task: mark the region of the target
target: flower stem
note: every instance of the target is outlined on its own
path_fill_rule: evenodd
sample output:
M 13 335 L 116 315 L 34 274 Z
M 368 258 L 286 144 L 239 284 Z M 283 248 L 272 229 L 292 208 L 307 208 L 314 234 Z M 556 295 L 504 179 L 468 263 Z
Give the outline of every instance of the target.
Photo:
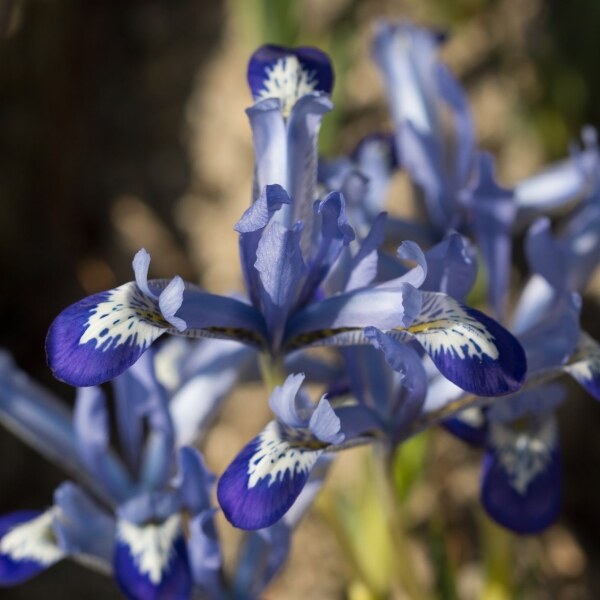
M 259 366 L 265 388 L 267 389 L 268 393 L 272 392 L 276 386 L 280 386 L 284 383 L 286 376 L 283 366 L 282 360 L 266 353 L 264 353 L 259 355 Z
M 413 563 L 411 551 L 407 543 L 407 538 L 402 518 L 400 502 L 395 491 L 393 480 L 393 450 L 378 445 L 374 447 L 375 471 L 378 484 L 381 504 L 388 521 L 391 541 L 394 553 L 397 581 L 411 600 L 425 600 L 429 597 L 417 575 Z
M 485 582 L 481 597 L 482 600 L 511 600 L 515 595 L 514 583 L 511 575 L 514 567 L 513 561 L 514 553 L 514 536 L 509 532 L 492 521 L 484 514 L 480 520 L 483 542 L 485 566 Z

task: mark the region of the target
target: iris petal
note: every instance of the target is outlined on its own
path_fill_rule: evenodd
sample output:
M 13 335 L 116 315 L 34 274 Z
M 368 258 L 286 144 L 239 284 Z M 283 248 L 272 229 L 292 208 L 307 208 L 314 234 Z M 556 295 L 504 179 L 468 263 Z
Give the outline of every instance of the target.
M 57 378 L 77 386 L 95 385 L 114 378 L 131 366 L 154 341 L 171 326 L 163 317 L 154 300 L 143 294 L 133 281 L 115 289 L 88 297 L 72 305 L 59 314 L 50 327 L 46 342 L 46 349 L 50 367 Z
M 522 347 L 514 337 L 496 322 L 482 313 L 459 303 L 444 294 L 424 292 L 422 312 L 406 331 L 420 343 L 443 375 L 461 388 L 478 395 L 493 396 L 510 393 L 519 390 L 524 380 L 526 369 L 526 358 Z
M 34 511 L 21 511 L 8 514 L 0 517 L 0 586 L 6 586 L 15 585 L 31 578 L 63 558 L 65 554 L 57 544 L 53 530 L 53 509 L 44 512 Z
M 159 525 L 152 524 L 141 526 L 123 520 L 118 523 L 117 538 L 113 563 L 118 584 L 125 595 L 131 600 L 188 600 L 191 594 L 192 581 L 187 556 L 187 550 L 181 527 L 181 519 L 179 515 L 173 515 Z
M 292 505 L 304 486 L 313 467 L 322 451 L 308 449 L 294 445 L 284 437 L 283 428 L 278 422 L 272 420 L 259 435 L 247 444 L 225 471 L 219 481 L 217 493 L 220 505 L 227 519 L 236 527 L 249 530 L 260 529 L 273 524 L 281 518 Z
M 537 533 L 551 524 L 557 517 L 560 509 L 561 479 L 560 457 L 555 438 L 532 436 L 525 432 L 512 432 L 507 428 L 498 429 L 497 425 L 492 433 L 492 445 L 485 457 L 481 496 L 483 506 L 493 519 L 504 526 L 518 533 L 527 534 Z M 548 422 L 550 429 L 546 429 L 546 433 L 551 436 L 552 422 Z

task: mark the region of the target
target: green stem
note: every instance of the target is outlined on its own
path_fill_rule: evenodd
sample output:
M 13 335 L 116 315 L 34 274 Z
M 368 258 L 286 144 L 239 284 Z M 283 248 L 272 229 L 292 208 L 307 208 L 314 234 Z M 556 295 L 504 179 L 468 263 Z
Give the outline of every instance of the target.
M 285 380 L 286 376 L 283 366 L 283 362 L 281 359 L 274 357 L 269 354 L 264 353 L 259 356 L 259 366 L 265 387 L 270 394 L 273 391 L 275 387 L 283 384 Z
M 397 581 L 411 600 L 427 600 L 429 597 L 417 575 L 413 563 L 411 551 L 408 545 L 406 533 L 403 523 L 400 503 L 395 492 L 393 480 L 393 450 L 378 445 L 374 447 L 375 471 L 379 488 L 381 504 L 388 521 L 391 541 L 394 553 Z
M 515 588 L 512 576 L 514 565 L 514 536 L 505 529 L 497 525 L 484 514 L 480 520 L 483 541 L 485 568 L 485 582 L 481 600 L 512 600 L 515 596 Z

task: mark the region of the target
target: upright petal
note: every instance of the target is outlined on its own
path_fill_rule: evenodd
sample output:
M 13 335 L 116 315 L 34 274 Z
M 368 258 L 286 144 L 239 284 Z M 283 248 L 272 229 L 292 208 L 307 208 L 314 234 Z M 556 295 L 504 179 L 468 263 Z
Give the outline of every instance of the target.
M 18 584 L 31 578 L 65 557 L 65 553 L 58 545 L 53 528 L 54 509 L 50 509 L 45 512 L 33 511 L 21 511 L 8 514 L 0 517 L 0 586 L 9 586 Z
M 477 271 L 477 263 L 474 249 L 464 237 L 456 233 L 453 233 L 428 250 L 425 254 L 428 268 L 426 277 L 420 289 L 424 291 L 443 292 L 461 303 L 475 282 Z
M 114 550 L 115 526 L 114 518 L 96 503 L 82 488 L 70 482 L 65 482 L 54 492 L 54 499 L 55 505 L 58 509 L 55 514 L 53 525 L 55 534 L 61 548 L 71 555 L 79 556 L 84 555 L 86 559 L 93 561 L 106 571 L 110 571 L 112 558 Z
M 301 98 L 295 106 L 290 116 L 287 135 L 288 139 L 288 182 L 286 188 L 293 199 L 292 212 L 289 221 L 282 221 L 288 226 L 300 220 L 304 225 L 301 241 L 301 248 L 304 255 L 309 257 L 313 244 L 317 241 L 318 231 L 313 225 L 314 217 L 313 205 L 316 198 L 316 189 L 318 166 L 318 136 L 323 115 L 332 109 L 333 105 L 329 97 L 317 94 L 311 94 Z
M 233 525 L 242 529 L 261 529 L 277 522 L 292 505 L 304 486 L 311 470 L 323 450 L 310 450 L 300 443 L 294 444 L 278 422 L 272 420 L 260 434 L 244 447 L 220 478 L 217 490 L 219 503 L 226 517 Z
M 275 222 L 271 222 L 265 230 L 257 248 L 257 258 L 255 266 L 259 274 L 263 292 L 262 297 L 263 308 L 271 339 L 271 348 L 277 348 L 281 340 L 284 326 L 287 316 L 292 307 L 297 294 L 299 284 L 306 270 L 300 247 L 301 226 L 290 230 Z
M 481 396 L 497 396 L 517 391 L 523 383 L 526 370 L 526 358 L 523 349 L 517 340 L 506 330 L 496 322 L 479 311 L 463 305 L 444 294 L 428 292 L 423 292 L 423 303 L 421 313 L 406 330 L 410 337 L 414 337 L 429 355 L 442 374 L 461 388 Z
M 496 182 L 493 170 L 493 163 L 491 155 L 484 153 L 479 154 L 479 165 L 478 182 L 472 193 L 471 203 L 470 207 L 473 213 L 475 234 L 486 268 L 488 287 L 488 297 L 497 318 L 503 318 L 509 287 L 512 250 L 512 229 L 516 214 L 516 208 L 512 191 L 500 187 Z
M 88 469 L 106 491 L 111 499 L 120 502 L 126 499 L 133 491 L 133 483 L 123 465 L 112 451 L 110 447 L 110 429 L 105 397 L 100 388 L 92 387 L 78 390 L 74 415 L 74 426 L 77 438 L 78 452 Z
M 137 525 L 124 520 L 119 521 L 117 528 L 117 539 L 113 561 L 116 578 L 120 588 L 129 600 L 189 600 L 191 594 L 192 582 L 186 545 L 181 524 L 181 517 L 176 514 L 159 524 Z
M 344 248 L 355 239 L 355 235 L 347 217 L 344 197 L 339 192 L 330 192 L 323 201 L 315 203 L 314 209 L 317 214 L 321 215 L 321 234 L 318 244 L 306 257 L 308 262 L 308 271 L 298 299 L 298 305 L 303 305 L 311 299 Z

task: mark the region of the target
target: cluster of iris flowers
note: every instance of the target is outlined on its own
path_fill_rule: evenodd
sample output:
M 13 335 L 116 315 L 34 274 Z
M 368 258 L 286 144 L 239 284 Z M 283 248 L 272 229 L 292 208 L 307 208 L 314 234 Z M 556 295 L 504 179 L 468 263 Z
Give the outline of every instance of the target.
M 492 519 L 519 533 L 537 533 L 552 523 L 559 513 L 561 471 L 555 411 L 566 395 L 559 377 L 566 372 L 600 400 L 600 346 L 579 328 L 580 296 L 600 259 L 600 157 L 593 129 L 584 130 L 583 147 L 561 162 L 508 190 L 495 183 L 491 157 L 477 148 L 469 106 L 461 86 L 439 58 L 440 36 L 407 23 L 380 23 L 372 50 L 387 87 L 394 132 L 368 135 L 351 155 L 326 161 L 317 156 L 320 120 L 332 109 L 333 70 L 327 55 L 315 48 L 260 47 L 249 60 L 248 81 L 254 102 L 247 110 L 255 149 L 255 175 L 250 206 L 236 224 L 245 290 L 237 296 L 214 295 L 178 277 L 168 280 L 149 279 L 150 257 L 142 248 L 133 259 L 134 281 L 84 299 L 65 309 L 52 323 L 47 338 L 48 363 L 55 377 L 78 388 L 74 411 L 19 371 L 7 354 L 0 357 L 0 419 L 11 430 L 62 466 L 73 479 L 57 488 L 50 509 L 14 512 L 0 518 L 0 585 L 18 584 L 66 557 L 111 574 L 130 599 L 257 598 L 286 561 L 292 531 L 319 491 L 335 453 L 356 445 L 375 444 L 389 456 L 404 440 L 437 423 L 485 451 L 480 500 Z M 245 446 L 218 479 L 206 467 L 196 444 L 235 385 L 261 377 L 270 389 L 269 405 L 274 418 Z M 423 208 L 423 219 L 411 223 L 383 213 L 391 179 L 399 169 L 408 174 Z M 248 531 L 230 574 L 226 578 L 214 515 L 220 509 L 234 526 Z M 530 279 L 515 303 L 509 288 L 513 237 L 524 232 Z M 480 265 L 486 276 L 488 299 L 494 318 L 464 304 Z M 120 452 L 112 448 L 108 401 L 99 385 L 111 381 Z M 325 385 L 326 393 L 315 403 L 306 392 L 305 383 Z M 571 210 L 555 232 L 545 213 Z M 330 353 L 315 353 L 310 349 L 326 346 Z

